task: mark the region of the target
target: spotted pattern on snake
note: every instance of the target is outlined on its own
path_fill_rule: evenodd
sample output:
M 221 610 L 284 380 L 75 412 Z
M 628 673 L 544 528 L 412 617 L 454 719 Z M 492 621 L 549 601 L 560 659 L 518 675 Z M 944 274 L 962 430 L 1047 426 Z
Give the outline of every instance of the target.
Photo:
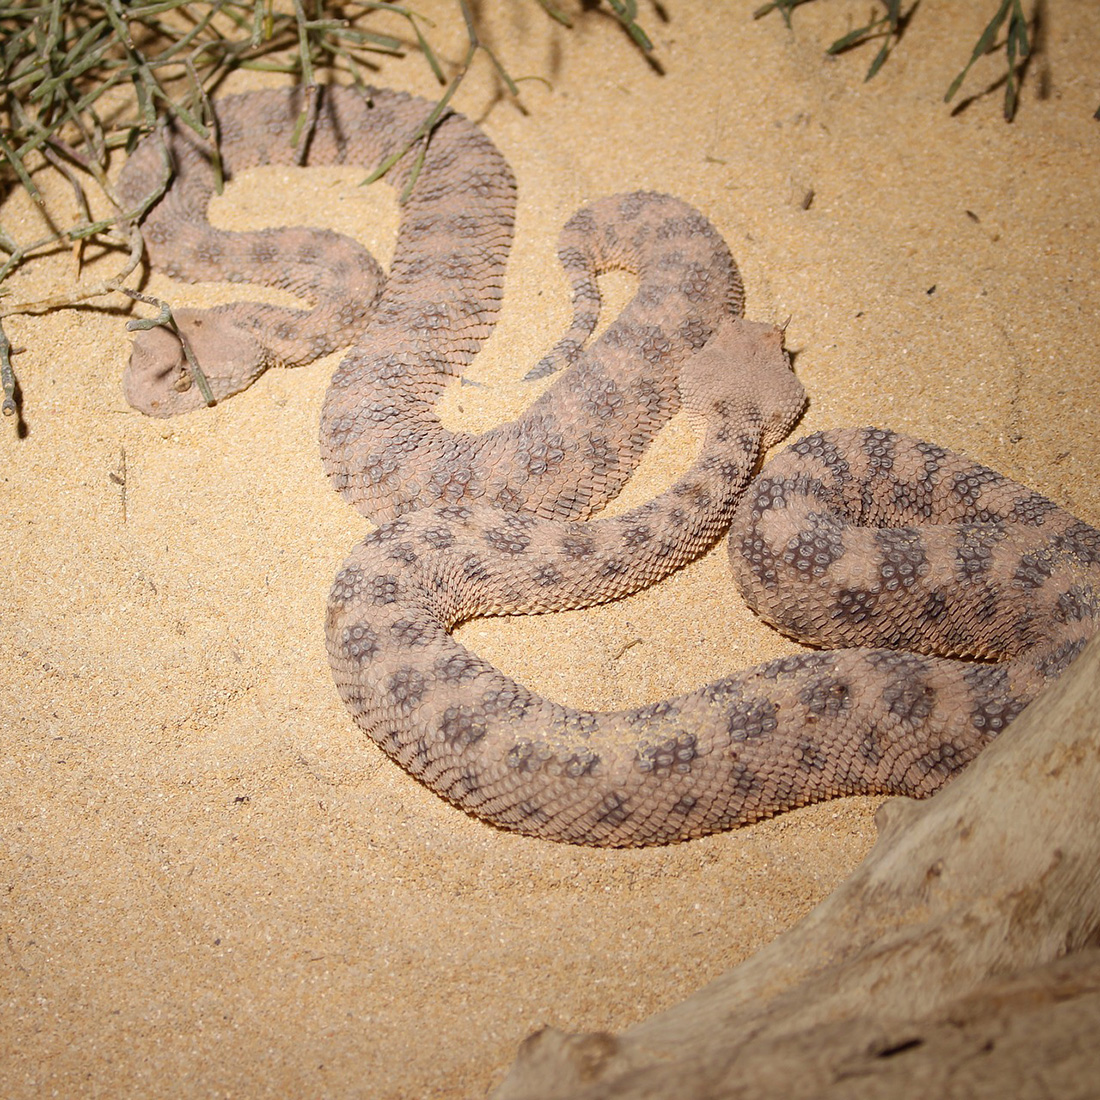
M 405 205 L 392 270 L 385 277 L 362 247 L 332 233 L 300 229 L 241 234 L 214 230 L 205 217 L 215 178 L 202 146 L 177 132 L 140 145 L 119 182 L 124 201 L 138 206 L 171 162 L 176 177 L 142 224 L 153 264 L 180 278 L 264 282 L 292 289 L 314 305 L 298 312 L 242 303 L 176 314 L 219 398 L 241 390 L 271 364 L 296 364 L 350 343 L 325 400 L 320 439 L 326 468 L 347 500 L 381 524 L 356 547 L 333 582 L 325 626 L 336 686 L 358 725 L 410 773 L 459 807 L 499 826 L 547 839 L 601 846 L 660 844 L 702 835 L 849 792 L 930 795 L 961 769 L 1075 659 L 1100 619 L 1100 533 L 1022 485 L 934 444 L 871 428 L 816 433 L 789 447 L 751 479 L 762 453 L 788 433 L 805 403 L 775 327 L 743 320 L 740 278 L 722 239 L 701 214 L 669 196 L 641 193 L 600 200 L 579 211 L 564 228 L 558 253 L 573 288 L 574 321 L 560 342 L 527 373 L 534 378 L 568 367 L 522 418 L 481 435 L 445 431 L 432 409 L 445 384 L 468 365 L 491 330 L 499 307 L 514 212 L 514 181 L 503 158 L 476 126 L 452 113 L 438 127 Z M 527 690 L 455 641 L 453 629 L 471 617 L 580 608 L 638 591 L 698 556 L 728 528 L 731 566 L 750 607 L 791 637 L 822 649 L 743 670 L 677 698 L 609 714 L 560 706 Z M 429 105 L 393 92 L 324 92 L 304 159 L 370 165 L 401 147 Z M 298 91 L 235 96 L 217 103 L 225 171 L 300 158 L 288 140 L 302 105 Z M 663 495 L 619 517 L 590 518 L 622 488 L 654 435 L 682 405 L 703 436 L 693 467 Z M 172 415 L 201 405 L 173 337 L 156 330 L 138 338 L 124 384 L 131 403 L 154 415 Z M 596 276 L 620 267 L 638 276 L 637 294 L 598 339 L 590 339 L 601 306 Z M 408 183 L 409 157 L 390 182 Z

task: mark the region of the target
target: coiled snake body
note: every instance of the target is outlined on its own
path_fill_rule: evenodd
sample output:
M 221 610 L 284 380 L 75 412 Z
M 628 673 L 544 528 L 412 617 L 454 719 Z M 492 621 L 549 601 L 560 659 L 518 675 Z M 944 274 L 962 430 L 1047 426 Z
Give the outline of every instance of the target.
M 1100 605 L 1100 533 L 1021 485 L 933 444 L 870 428 L 813 434 L 785 450 L 750 481 L 760 453 L 788 432 L 804 404 L 775 327 L 743 321 L 740 277 L 722 239 L 700 213 L 668 196 L 638 193 L 592 202 L 566 224 L 558 253 L 574 288 L 571 329 L 530 374 L 568 368 L 520 419 L 483 434 L 447 432 L 432 409 L 443 387 L 470 362 L 494 325 L 512 233 L 515 187 L 506 162 L 478 128 L 454 113 L 437 126 L 403 212 L 395 256 L 387 277 L 362 247 L 335 233 L 298 228 L 235 234 L 211 228 L 205 214 L 215 179 L 205 147 L 175 130 L 144 141 L 118 183 L 123 201 L 135 207 L 158 186 L 168 153 L 175 178 L 142 222 L 151 262 L 177 278 L 262 282 L 288 288 L 313 303 L 308 311 L 244 303 L 175 314 L 218 398 L 242 390 L 270 364 L 296 364 L 351 344 L 326 396 L 321 425 L 322 460 L 341 494 L 380 525 L 355 548 L 332 584 L 326 623 L 328 651 L 337 688 L 359 726 L 414 775 L 455 804 L 500 826 L 555 840 L 610 846 L 654 844 L 697 836 L 846 792 L 930 794 L 968 762 L 1070 663 L 1096 628 Z M 639 590 L 701 553 L 729 526 L 732 570 L 752 608 L 779 628 L 823 651 L 772 661 L 663 702 L 609 714 L 561 707 L 530 692 L 460 645 L 450 632 L 471 616 L 581 607 Z M 217 102 L 224 171 L 268 163 L 374 163 L 400 148 L 429 106 L 402 94 L 325 88 L 306 147 L 289 142 L 302 105 L 300 91 L 261 92 Z M 682 405 L 705 436 L 696 463 L 669 491 L 620 517 L 590 518 L 622 488 L 654 435 Z M 202 404 L 173 336 L 154 329 L 138 338 L 123 385 L 131 403 L 153 415 L 172 415 Z M 599 311 L 598 273 L 624 267 L 639 279 L 633 300 L 597 340 L 589 339 Z M 412 158 L 406 155 L 391 182 L 406 184 Z

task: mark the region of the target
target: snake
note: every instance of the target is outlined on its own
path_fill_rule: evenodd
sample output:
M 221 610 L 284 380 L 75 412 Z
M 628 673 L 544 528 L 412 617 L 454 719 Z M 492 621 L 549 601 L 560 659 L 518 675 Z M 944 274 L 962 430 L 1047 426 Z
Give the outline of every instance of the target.
M 448 430 L 435 410 L 440 395 L 473 361 L 498 317 L 515 220 L 516 182 L 504 157 L 476 124 L 448 110 L 425 141 L 420 127 L 432 104 L 397 91 L 333 86 L 256 91 L 215 101 L 216 142 L 167 123 L 136 146 L 118 181 L 119 202 L 139 222 L 151 266 L 179 280 L 269 284 L 297 295 L 303 309 L 247 301 L 173 313 L 174 324 L 138 334 L 122 382 L 129 403 L 150 416 L 175 416 L 205 405 L 187 348 L 217 401 L 243 390 L 271 366 L 294 366 L 346 348 L 324 398 L 320 427 L 321 459 L 336 490 L 376 525 L 354 548 L 333 581 L 325 615 L 327 652 L 336 687 L 357 726 L 412 775 L 452 804 L 498 827 L 543 839 L 605 848 L 667 844 L 732 828 L 822 800 L 857 793 L 928 797 L 950 780 L 1072 663 L 1100 622 L 1100 532 L 1045 497 L 956 451 L 874 426 L 811 433 L 762 464 L 762 457 L 790 433 L 807 402 L 775 325 L 745 319 L 742 280 L 724 239 L 702 213 L 673 196 L 640 191 L 591 200 L 563 225 L 557 254 L 572 289 L 572 318 L 563 336 L 526 374 L 552 380 L 519 418 L 482 433 Z M 454 628 L 476 616 L 534 614 L 590 606 L 641 591 L 698 557 L 727 532 L 732 575 L 755 614 L 811 649 L 733 673 L 681 696 L 609 713 L 560 705 L 526 688 L 462 645 Z M 253 166 L 389 162 L 388 182 L 405 193 L 391 269 L 387 273 L 362 245 L 332 231 L 295 227 L 239 232 L 212 227 L 207 210 L 220 181 Z M 666 492 L 617 516 L 599 513 L 624 487 L 657 433 L 683 409 L 699 437 L 693 464 Z M 600 276 L 619 269 L 636 277 L 634 296 L 599 334 Z

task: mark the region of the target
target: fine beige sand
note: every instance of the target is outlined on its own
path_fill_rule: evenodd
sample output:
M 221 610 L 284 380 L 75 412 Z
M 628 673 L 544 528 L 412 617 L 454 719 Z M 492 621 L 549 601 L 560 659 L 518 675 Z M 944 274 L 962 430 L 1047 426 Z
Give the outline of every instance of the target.
M 567 1030 L 620 1029 L 683 998 L 787 928 L 853 869 L 874 839 L 874 798 L 824 804 L 758 826 L 657 851 L 591 852 L 505 834 L 465 816 L 413 782 L 355 729 L 331 686 L 323 644 L 323 604 L 336 567 L 367 525 L 325 483 L 316 440 L 319 407 L 336 355 L 302 370 L 272 372 L 241 397 L 176 422 L 149 421 L 127 407 L 118 384 L 130 344 L 122 306 L 10 319 L 27 429 L 4 428 L 0 603 L 0 1096 L 480 1097 L 500 1079 L 522 1039 L 543 1024 Z M 449 422 L 477 427 L 512 414 L 534 395 L 518 378 L 555 340 L 570 312 L 555 254 L 556 231 L 584 200 L 638 187 L 668 191 L 698 206 L 725 235 L 743 270 L 750 317 L 782 322 L 811 405 L 798 431 L 875 423 L 959 448 L 1100 524 L 1100 364 L 1095 344 L 1100 304 L 1099 8 L 1050 0 L 1016 123 L 1003 123 L 998 89 L 953 116 L 941 97 L 996 5 L 921 5 L 901 46 L 871 85 L 862 82 L 872 51 L 825 59 L 822 46 L 866 18 L 866 3 L 813 4 L 797 10 L 793 34 L 774 16 L 754 24 L 750 5 L 678 0 L 641 12 L 665 72 L 655 72 L 607 17 L 588 12 L 566 33 L 530 4 L 488 6 L 491 40 L 522 84 L 526 116 L 505 97 L 482 57 L 456 104 L 483 125 L 513 164 L 521 190 L 503 322 L 469 378 L 447 396 Z M 742 608 L 721 548 L 642 596 L 587 612 L 467 625 L 465 642 L 531 687 L 567 702 L 608 708 L 651 701 L 793 648 Z M 224 226 L 314 222 L 356 235 L 389 262 L 397 205 L 385 185 L 360 189 L 361 169 L 257 172 L 232 184 L 213 215 Z M 676 422 L 618 506 L 651 497 L 691 460 L 691 431 Z M 72 281 L 70 256 L 40 260 L 13 280 L 14 297 L 33 298 Z M 383 61 L 377 83 L 438 95 L 422 58 Z M 154 276 L 147 287 L 181 305 L 226 301 L 232 287 L 181 287 Z M 445 57 L 462 56 L 462 29 L 448 3 L 426 4 Z M 9 233 L 35 236 L 31 205 L 16 193 L 2 210 Z M 999 76 L 999 58 L 976 65 L 962 95 L 982 92 Z M 612 309 L 630 290 L 628 279 L 606 279 Z M 234 81 L 232 90 L 280 79 L 255 75 Z

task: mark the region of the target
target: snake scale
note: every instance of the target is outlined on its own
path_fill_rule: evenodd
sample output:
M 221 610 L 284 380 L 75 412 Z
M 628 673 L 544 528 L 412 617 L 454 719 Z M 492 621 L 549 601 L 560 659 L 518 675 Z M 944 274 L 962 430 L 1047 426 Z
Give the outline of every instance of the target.
M 672 197 L 642 192 L 595 201 L 574 214 L 561 233 L 559 256 L 573 289 L 571 327 L 529 375 L 561 374 L 519 419 L 482 434 L 446 431 L 432 409 L 443 388 L 469 364 L 495 323 L 513 228 L 516 184 L 505 160 L 479 128 L 452 112 L 436 128 L 402 213 L 395 255 L 388 275 L 360 245 L 332 232 L 298 228 L 242 233 L 211 228 L 206 213 L 216 180 L 205 145 L 170 127 L 139 144 L 118 182 L 122 203 L 137 209 L 172 169 L 168 192 L 144 214 L 143 231 L 152 265 L 180 279 L 263 283 L 291 290 L 311 305 L 297 311 L 241 301 L 208 311 L 178 310 L 175 317 L 219 399 L 246 387 L 270 364 L 295 365 L 348 346 L 324 401 L 320 434 L 324 465 L 341 494 L 378 525 L 353 551 L 333 582 L 326 619 L 328 654 L 338 690 L 358 725 L 407 770 L 453 804 L 502 827 L 553 840 L 604 846 L 650 845 L 694 837 L 848 792 L 930 795 L 965 765 L 1074 659 L 1096 628 L 1100 609 L 1100 533 L 1028 488 L 939 446 L 872 427 L 816 433 L 796 442 L 754 475 L 761 453 L 787 435 L 805 403 L 775 326 L 744 321 L 740 276 L 722 238 L 699 212 Z M 819 649 L 738 672 L 683 696 L 612 714 L 570 709 L 535 695 L 456 642 L 452 628 L 473 616 L 579 608 L 641 590 L 697 556 L 728 528 L 732 569 L 751 608 L 786 633 Z M 431 105 L 398 92 L 324 88 L 305 141 L 290 140 L 305 101 L 298 89 L 224 97 L 215 107 L 226 176 L 256 164 L 349 163 L 370 166 L 402 148 Z M 151 415 L 170 416 L 202 405 L 175 336 L 157 328 L 138 336 L 123 383 L 129 402 Z M 621 516 L 592 518 L 622 488 L 655 434 L 683 406 L 703 436 L 696 462 L 669 491 Z M 616 268 L 636 275 L 634 298 L 596 340 L 591 338 L 601 303 L 596 276 Z M 404 156 L 388 181 L 406 187 L 414 157 Z

